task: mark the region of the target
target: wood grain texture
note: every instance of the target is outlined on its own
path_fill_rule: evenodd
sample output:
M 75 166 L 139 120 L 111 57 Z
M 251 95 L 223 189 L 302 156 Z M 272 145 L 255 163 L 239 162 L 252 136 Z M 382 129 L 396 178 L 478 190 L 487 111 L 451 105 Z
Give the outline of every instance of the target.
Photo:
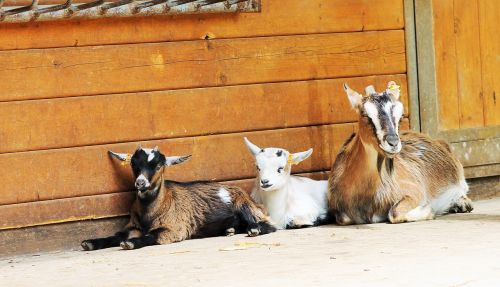
M 0 101 L 20 100 L 131 92 L 258 83 L 386 74 L 404 73 L 406 69 L 404 35 L 404 31 L 385 31 L 379 32 L 346 33 L 298 36 L 185 42 L 55 49 L 43 50 L 7 51 L 0 54 L 0 91 Z
M 285 6 L 282 1 L 262 0 L 262 13 L 239 13 L 227 15 L 201 15 L 167 16 L 121 19 L 109 19 L 78 21 L 69 21 L 0 25 L 0 50 L 98 45 L 191 40 L 210 38 L 227 38 L 268 36 L 300 34 L 402 29 L 404 25 L 403 6 L 403 0 L 307 0 L 287 0 Z
M 137 142 L 119 144 L 91 146 L 78 148 L 58 149 L 33 152 L 11 153 L 0 155 L 0 172 L 4 181 L 0 190 L 0 204 L 8 204 L 119 192 L 133 189 L 130 167 L 121 165 L 107 156 L 107 150 L 118 152 L 133 152 L 137 146 Z M 215 180 L 220 181 L 249 178 L 255 176 L 255 166 L 252 157 L 243 142 L 243 136 L 247 136 L 257 144 L 264 146 L 279 146 L 294 152 L 306 150 L 312 146 L 315 150 L 311 158 L 295 167 L 296 172 L 309 172 L 329 169 L 338 149 L 354 130 L 356 126 L 352 124 L 331 125 L 229 134 L 141 142 L 143 147 L 152 147 L 156 145 L 167 155 L 179 155 L 192 154 L 193 158 L 187 162 L 170 168 L 166 172 L 166 178 L 183 181 L 196 180 Z
M 436 69 L 436 76 L 438 97 L 439 119 L 438 123 L 441 130 L 456 129 L 460 129 L 460 108 L 458 94 L 456 53 L 455 42 L 455 27 L 453 9 L 453 0 L 442 0 L 438 1 L 432 1 L 433 10 L 434 26 L 435 61 Z
M 0 206 L 0 218 L 2 218 L 0 225 L 0 230 L 15 229 L 25 227 L 60 223 L 67 222 L 114 217 L 128 215 L 132 203 L 135 198 L 135 192 L 121 192 L 116 193 L 51 200 L 7 205 Z M 250 192 L 254 184 L 254 179 L 239 180 L 223 182 L 225 184 L 242 187 L 245 191 Z M 321 171 L 312 173 L 303 173 L 298 175 L 326 181 L 329 172 Z
M 6 205 L 0 206 L 0 215 L 2 218 L 0 225 L 0 230 L 21 228 L 22 227 L 60 223 L 64 222 L 103 218 L 107 217 L 128 215 L 131 204 L 136 195 L 131 192 L 115 193 L 102 195 L 81 197 L 16 204 Z
M 451 147 L 454 152 L 464 167 L 473 166 L 478 166 L 485 165 L 496 164 L 500 163 L 500 134 L 498 137 L 482 140 L 463 142 L 451 143 Z
M 481 60 L 482 87 L 484 110 L 484 122 L 485 126 L 496 126 L 500 125 L 500 57 L 500 39 L 499 35 L 500 31 L 498 20 L 500 17 L 500 1 L 492 0 L 478 0 L 478 6 L 479 28 Z
M 67 223 L 55 224 L 8 230 L 0 230 L 0 258 L 8 256 L 23 254 L 53 251 L 68 249 L 81 250 L 80 243 L 83 239 L 101 237 L 105 237 L 115 233 L 121 229 L 127 223 L 128 217 L 117 217 L 98 220 L 87 220 Z
M 408 102 L 406 76 L 400 75 L 375 76 L 355 78 L 278 83 L 141 93 L 26 101 L 6 102 L 0 103 L 0 113 L 2 117 L 0 124 L 0 153 L 69 147 L 154 139 L 160 139 L 259 130 L 353 122 L 357 120 L 356 112 L 352 110 L 342 89 L 342 83 L 346 82 L 354 88 L 363 91 L 365 86 L 374 84 L 378 90 L 384 90 L 388 81 L 394 80 L 401 86 L 403 102 L 406 108 Z
M 482 90 L 481 63 L 477 0 L 454 0 L 455 32 L 456 57 L 457 69 L 457 91 L 459 99 L 460 109 L 460 128 L 480 127 L 484 126 Z

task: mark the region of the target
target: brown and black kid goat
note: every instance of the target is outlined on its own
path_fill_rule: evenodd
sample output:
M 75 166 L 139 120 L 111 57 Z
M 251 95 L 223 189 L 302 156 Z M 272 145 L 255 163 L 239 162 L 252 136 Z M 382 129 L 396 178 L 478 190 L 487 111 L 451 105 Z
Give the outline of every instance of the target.
M 123 230 L 110 237 L 85 240 L 80 244 L 85 251 L 120 246 L 124 249 L 135 249 L 151 245 L 172 243 L 187 239 L 229 235 L 246 231 L 250 237 L 277 231 L 262 210 L 253 202 L 249 195 L 240 188 L 223 185 L 215 182 L 188 182 L 184 183 L 165 180 L 163 175 L 165 167 L 175 165 L 186 161 L 190 156 L 179 156 L 165 157 L 158 148 L 148 149 L 139 147 L 133 155 L 109 152 L 111 156 L 125 162 L 130 161 L 135 179 L 135 186 L 137 190 L 137 196 L 130 213 L 130 220 Z

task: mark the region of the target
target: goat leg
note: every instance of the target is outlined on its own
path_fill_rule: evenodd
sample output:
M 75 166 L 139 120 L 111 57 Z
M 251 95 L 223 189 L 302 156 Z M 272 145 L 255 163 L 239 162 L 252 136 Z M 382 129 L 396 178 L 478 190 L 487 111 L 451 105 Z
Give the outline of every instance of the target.
M 115 235 L 103 238 L 90 239 L 82 241 L 81 244 L 82 248 L 86 251 L 90 251 L 95 250 L 119 246 L 121 242 L 127 238 L 129 234 L 129 230 L 125 230 L 127 231 L 121 231 L 116 233 Z
M 126 250 L 137 249 L 148 246 L 155 245 L 160 243 L 159 240 L 160 235 L 166 232 L 168 232 L 164 229 L 157 229 L 150 232 L 139 237 L 134 238 L 130 238 L 119 243 L 119 244 L 122 248 Z

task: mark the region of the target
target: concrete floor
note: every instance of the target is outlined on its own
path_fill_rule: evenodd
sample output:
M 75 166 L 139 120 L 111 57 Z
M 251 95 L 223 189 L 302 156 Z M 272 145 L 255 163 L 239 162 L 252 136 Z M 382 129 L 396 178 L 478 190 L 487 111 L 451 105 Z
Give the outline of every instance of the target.
M 500 199 L 475 202 L 475 210 L 470 214 L 448 215 L 432 221 L 394 225 L 380 224 L 342 227 L 328 226 L 298 230 L 280 231 L 274 234 L 253 238 L 242 235 L 194 240 L 169 245 L 148 247 L 139 250 L 125 251 L 115 248 L 92 252 L 70 251 L 4 258 L 0 259 L 0 286 L 233 286 L 455 286 L 500 286 Z

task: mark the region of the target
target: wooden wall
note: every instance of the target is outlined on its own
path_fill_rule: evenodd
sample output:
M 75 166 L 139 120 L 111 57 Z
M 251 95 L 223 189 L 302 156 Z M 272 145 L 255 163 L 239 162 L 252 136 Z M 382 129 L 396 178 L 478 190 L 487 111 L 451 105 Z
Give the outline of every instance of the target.
M 355 128 L 356 115 L 350 108 L 342 89 L 342 81 L 361 91 L 365 85 L 374 84 L 381 90 L 389 80 L 396 80 L 403 87 L 403 100 L 407 103 L 403 0 L 288 0 L 284 6 L 282 1 L 262 0 L 262 13 L 179 16 L 0 25 L 0 171 L 3 181 L 0 190 L 0 230 L 94 218 L 105 218 L 126 214 L 131 198 L 132 181 L 129 170 L 110 159 L 105 151 L 130 152 L 140 143 L 144 146 L 158 145 L 168 155 L 194 154 L 192 160 L 167 170 L 167 177 L 176 180 L 212 180 L 233 182 L 249 189 L 255 172 L 253 161 L 242 140 L 245 135 L 260 146 L 280 146 L 295 152 L 315 147 L 312 158 L 295 167 L 294 172 L 322 177 L 329 170 L 337 150 Z
M 440 0 L 433 1 L 435 49 L 436 57 L 436 71 L 439 100 L 439 125 L 442 130 L 447 130 L 496 126 L 500 125 L 500 83 L 499 79 L 500 71 L 500 44 L 498 19 L 500 19 L 500 0 Z

